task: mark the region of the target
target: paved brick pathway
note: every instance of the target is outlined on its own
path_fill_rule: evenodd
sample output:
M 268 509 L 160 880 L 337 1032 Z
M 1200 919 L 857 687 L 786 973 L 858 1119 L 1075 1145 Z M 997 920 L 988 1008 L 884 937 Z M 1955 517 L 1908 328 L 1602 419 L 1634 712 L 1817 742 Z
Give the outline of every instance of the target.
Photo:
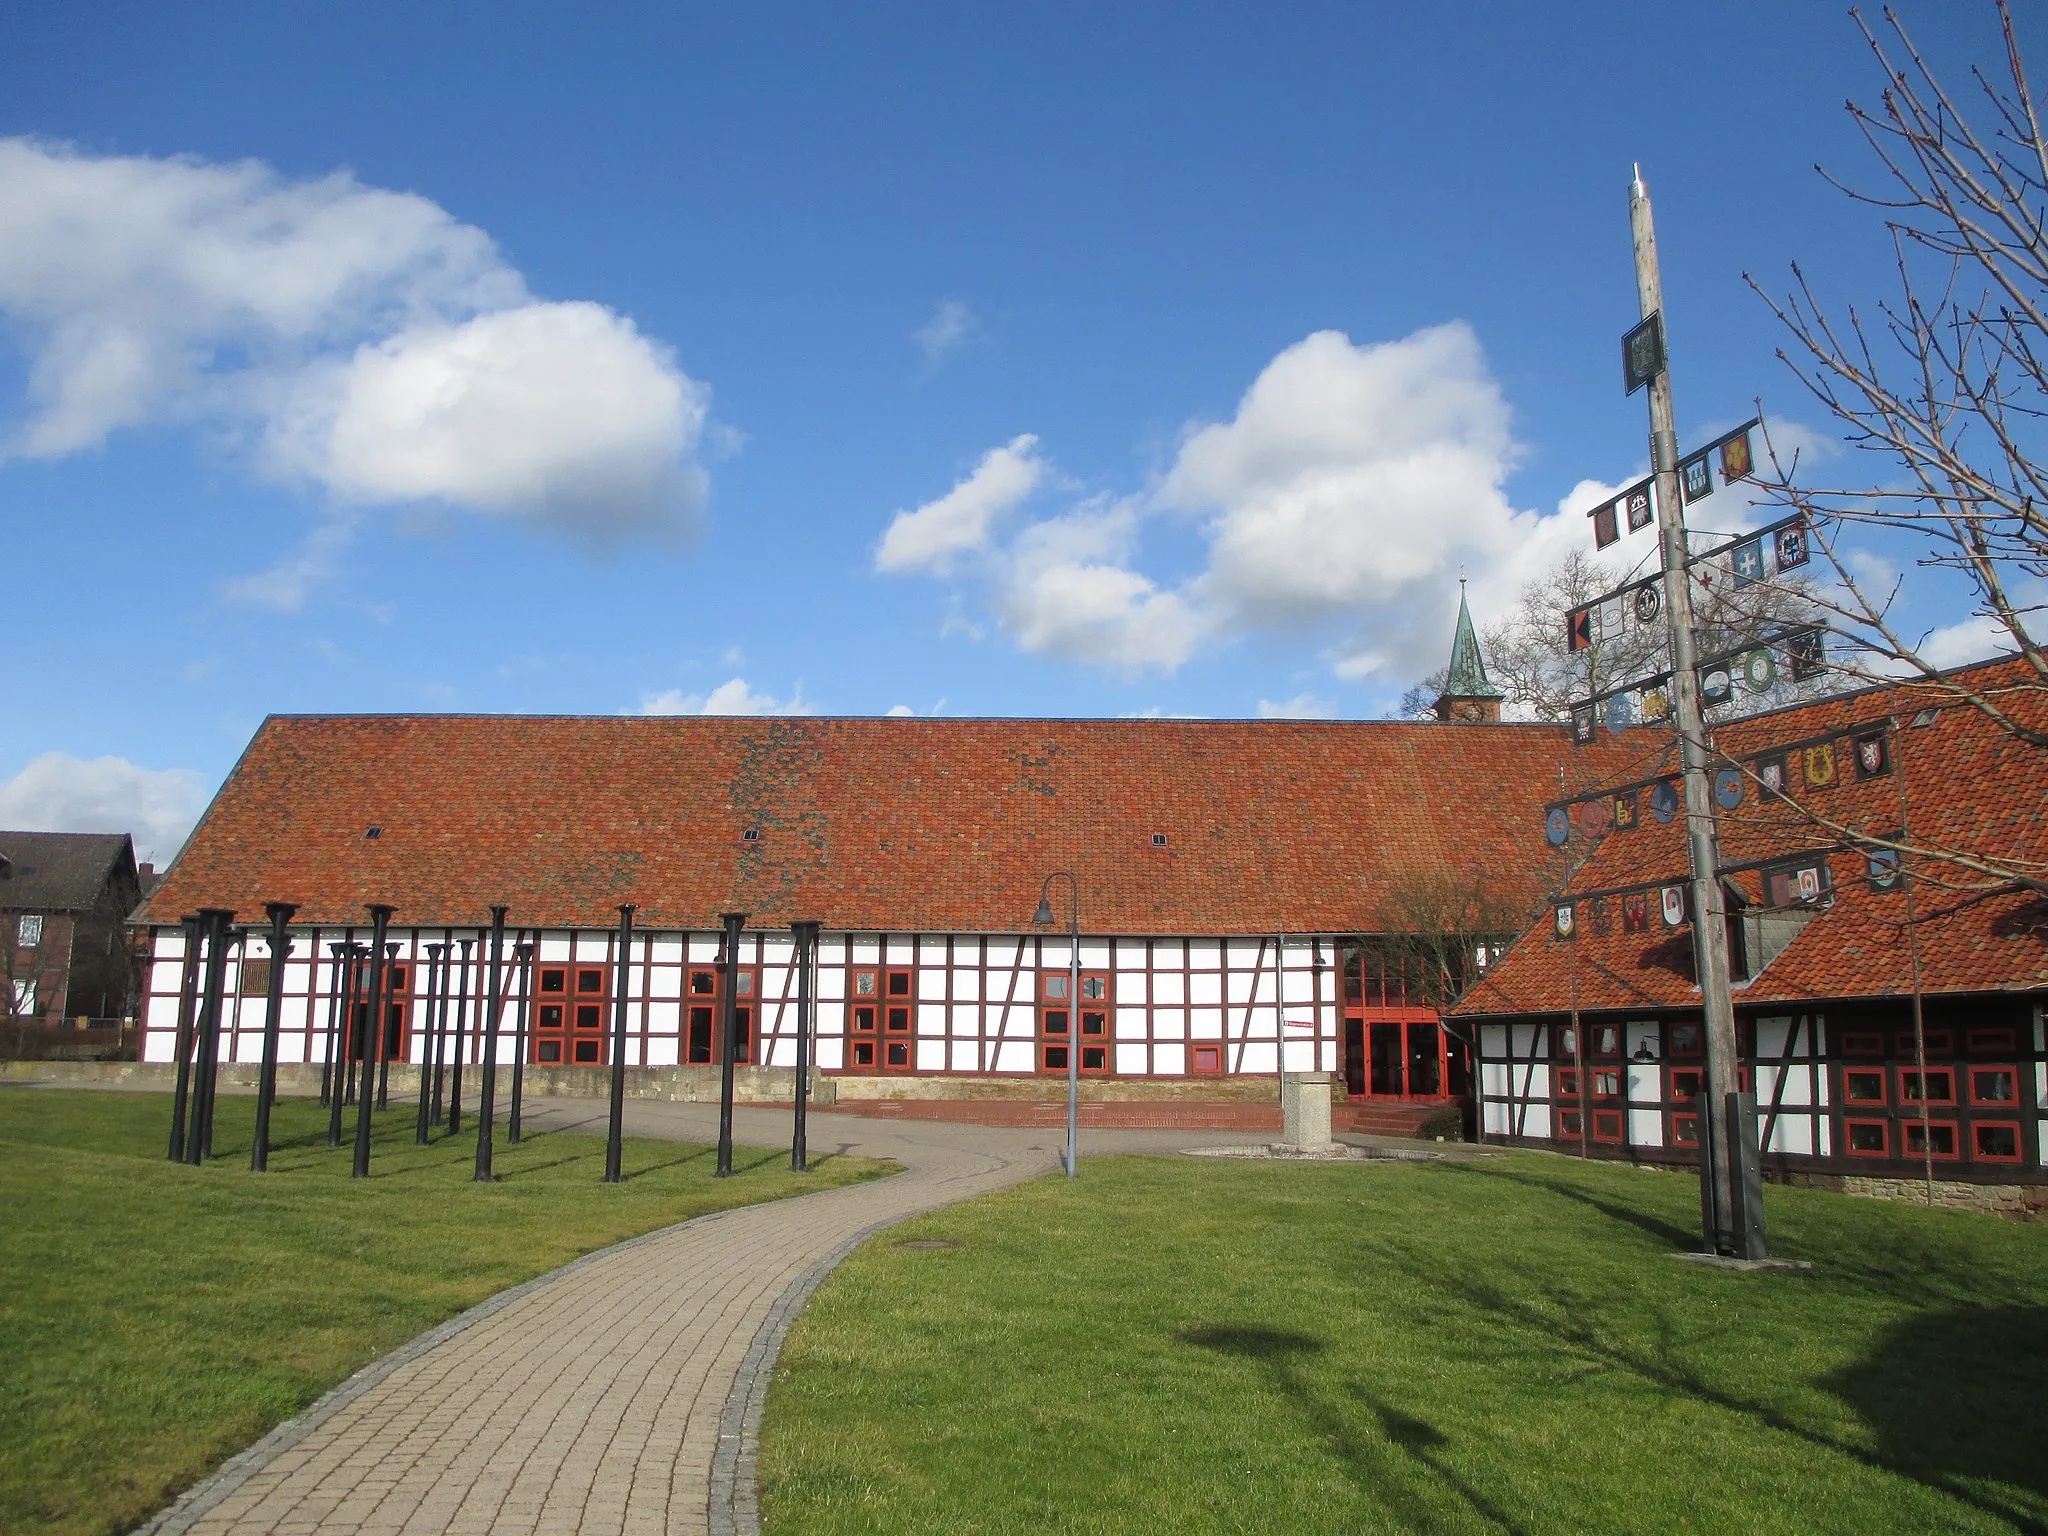
M 812 1117 L 812 1149 L 898 1159 L 909 1171 L 886 1180 L 709 1216 L 602 1251 L 483 1304 L 363 1372 L 238 1457 L 145 1528 L 155 1536 L 478 1535 L 746 1532 L 757 1531 L 752 1440 L 771 1369 L 789 1318 L 836 1261 L 879 1226 L 1057 1168 L 1058 1136 L 1039 1130 L 896 1123 L 825 1114 Z M 698 1105 L 629 1104 L 629 1134 L 714 1140 L 715 1110 Z M 526 1110 L 533 1125 L 602 1130 L 604 1107 L 582 1100 L 535 1100 Z M 788 1111 L 741 1110 L 740 1140 L 788 1146 Z M 1134 1151 L 1222 1139 L 1212 1133 L 1104 1137 Z

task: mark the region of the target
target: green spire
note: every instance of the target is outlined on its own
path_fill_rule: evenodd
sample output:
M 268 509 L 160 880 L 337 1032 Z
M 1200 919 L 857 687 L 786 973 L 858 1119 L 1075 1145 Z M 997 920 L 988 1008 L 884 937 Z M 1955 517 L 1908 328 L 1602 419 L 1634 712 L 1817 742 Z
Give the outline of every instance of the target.
M 1443 691 L 1443 697 L 1455 699 L 1504 699 L 1504 694 L 1488 678 L 1465 596 L 1465 580 L 1460 576 L 1460 604 L 1451 659 Z

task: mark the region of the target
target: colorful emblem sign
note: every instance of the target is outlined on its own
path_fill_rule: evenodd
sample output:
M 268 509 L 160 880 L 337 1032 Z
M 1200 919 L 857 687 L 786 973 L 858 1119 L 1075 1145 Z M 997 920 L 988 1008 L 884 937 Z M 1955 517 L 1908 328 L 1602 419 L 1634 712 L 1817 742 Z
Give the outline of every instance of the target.
M 1652 510 L 1650 494 L 1647 483 L 1628 492 L 1625 498 L 1628 530 L 1633 532 L 1649 525 L 1652 520 Z
M 1640 803 L 1637 791 L 1629 790 L 1618 794 L 1614 797 L 1612 811 L 1614 828 L 1618 831 L 1632 830 L 1638 826 L 1640 817 Z
M 1573 610 L 1568 614 L 1567 625 L 1568 649 L 1574 652 L 1589 648 L 1592 643 L 1592 609 L 1588 607 Z
M 1713 706 L 1727 703 L 1733 693 L 1733 681 L 1728 667 L 1723 664 L 1716 664 L 1705 669 L 1701 675 L 1699 683 L 1701 700 L 1704 705 Z
M 1653 582 L 1637 588 L 1633 596 L 1633 610 L 1637 624 L 1642 627 L 1648 627 L 1656 623 L 1661 613 L 1662 598 L 1659 586 Z
M 1860 782 L 1881 776 L 1889 770 L 1888 746 L 1885 734 L 1881 730 L 1858 735 L 1854 739 L 1854 765 L 1856 778 Z
M 1836 760 L 1832 742 L 1809 747 L 1804 750 L 1802 765 L 1804 780 L 1809 789 L 1831 788 L 1836 781 Z
M 1713 485 L 1709 461 L 1704 453 L 1680 465 L 1680 474 L 1684 501 L 1688 504 L 1701 500 L 1712 494 Z
M 1642 722 L 1648 724 L 1661 722 L 1670 716 L 1670 703 L 1665 687 L 1661 684 L 1654 684 L 1645 688 L 1642 694 L 1640 712 Z
M 1804 522 L 1793 522 L 1777 530 L 1774 536 L 1776 563 L 1781 572 L 1803 566 L 1810 557 L 1810 546 Z
M 1791 676 L 1794 682 L 1804 682 L 1820 675 L 1826 669 L 1824 631 L 1816 626 L 1799 631 L 1786 639 L 1786 647 Z
M 1604 702 L 1603 709 L 1604 724 L 1611 733 L 1619 733 L 1628 729 L 1634 722 L 1634 706 L 1626 693 L 1615 693 Z
M 1589 838 L 1599 838 L 1608 831 L 1610 815 L 1608 803 L 1602 798 L 1583 803 L 1579 813 L 1579 825 L 1582 835 Z
M 1573 704 L 1571 711 L 1572 736 L 1575 743 L 1581 745 L 1590 744 L 1595 740 L 1597 723 L 1595 706 L 1590 703 Z
M 1674 781 L 1664 780 L 1655 785 L 1651 790 L 1650 805 L 1653 816 L 1661 823 L 1669 823 L 1677 813 L 1679 806 L 1679 794 Z
M 1555 909 L 1555 930 L 1559 939 L 1569 939 L 1574 937 L 1576 925 L 1574 907 L 1569 904 L 1559 904 Z
M 1749 691 L 1760 694 L 1769 691 L 1777 681 L 1776 659 L 1768 649 L 1759 648 L 1746 653 L 1742 662 L 1742 673 L 1744 682 Z
M 1617 524 L 1616 503 L 1609 502 L 1593 510 L 1590 515 L 1593 521 L 1596 547 L 1604 549 L 1617 541 L 1620 536 Z
M 1873 891 L 1886 892 L 1896 889 L 1900 883 L 1901 859 L 1896 849 L 1876 849 L 1868 852 L 1866 860 L 1868 884 Z
M 1741 803 L 1743 792 L 1743 777 L 1737 769 L 1725 768 L 1714 773 L 1713 790 L 1716 802 L 1722 809 L 1733 809 Z
M 1751 539 L 1735 546 L 1731 553 L 1730 560 L 1734 586 L 1740 588 L 1765 578 L 1764 553 L 1761 539 Z
M 1661 888 L 1661 919 L 1666 928 L 1675 929 L 1683 925 L 1685 918 L 1685 896 L 1684 887 L 1679 885 L 1668 885 Z
M 1784 794 L 1788 786 L 1788 764 L 1784 754 L 1780 753 L 1761 757 L 1756 760 L 1755 769 L 1756 775 L 1767 793 L 1779 795 Z
M 1623 932 L 1643 932 L 1648 930 L 1648 898 L 1646 893 L 1638 892 L 1624 896 L 1622 902 Z
M 1732 483 L 1749 477 L 1753 471 L 1749 434 L 1746 430 L 1722 444 L 1720 448 L 1721 471 L 1724 483 Z
M 1626 394 L 1631 394 L 1653 381 L 1665 369 L 1665 353 L 1660 314 L 1653 312 L 1624 336 L 1622 345 Z
M 1563 846 L 1568 840 L 1570 832 L 1570 819 L 1568 811 L 1561 806 L 1547 811 L 1545 819 L 1545 829 L 1547 841 L 1553 846 Z

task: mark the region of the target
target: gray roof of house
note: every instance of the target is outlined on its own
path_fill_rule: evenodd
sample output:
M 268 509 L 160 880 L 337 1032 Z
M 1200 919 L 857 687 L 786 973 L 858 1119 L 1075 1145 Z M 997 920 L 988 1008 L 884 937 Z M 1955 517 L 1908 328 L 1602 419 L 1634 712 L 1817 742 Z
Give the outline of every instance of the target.
M 7 862 L 0 870 L 0 908 L 27 911 L 82 911 L 91 909 L 124 854 L 131 858 L 129 834 L 54 833 L 0 830 L 0 854 Z

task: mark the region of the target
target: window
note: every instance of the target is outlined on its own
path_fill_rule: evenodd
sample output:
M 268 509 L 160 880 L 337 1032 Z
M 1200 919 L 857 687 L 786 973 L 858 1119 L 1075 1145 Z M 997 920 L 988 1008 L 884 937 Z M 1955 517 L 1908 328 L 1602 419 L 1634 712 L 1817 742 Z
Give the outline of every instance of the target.
M 857 998 L 874 997 L 877 992 L 877 977 L 874 971 L 855 972 L 853 992 Z
M 1980 1105 L 2016 1105 L 2018 1076 L 2015 1068 L 2011 1066 L 1972 1067 L 1968 1069 L 1970 1103 Z
M 1916 1069 L 1901 1068 L 1899 1072 L 1899 1102 L 1904 1105 L 1914 1105 L 1924 1102 L 1930 1104 L 1951 1104 L 1955 1103 L 1954 1072 L 1949 1068 L 1929 1069 L 1923 1074 Z
M 606 975 L 604 969 L 594 968 L 580 968 L 577 973 L 576 989 L 579 994 L 594 994 L 603 993 L 606 989 Z
M 1592 1117 L 1593 1139 L 1608 1142 L 1619 1142 L 1623 1140 L 1623 1116 L 1620 1110 L 1595 1110 Z
M 1697 1068 L 1675 1068 L 1670 1070 L 1670 1099 L 1684 1101 L 1697 1098 L 1703 1088 L 1704 1072 Z
M 1883 1035 L 1876 1031 L 1845 1031 L 1841 1037 L 1841 1049 L 1845 1055 L 1880 1056 L 1884 1054 Z
M 1973 1156 L 1977 1161 L 2020 1162 L 2020 1129 L 2017 1123 L 1979 1123 L 1972 1126 Z
M 684 1058 L 685 1064 L 707 1065 L 720 1064 L 719 1037 L 718 968 L 698 968 L 690 971 L 685 1019 Z M 735 1002 L 733 1027 L 734 1037 L 733 1061 L 747 1064 L 752 1058 L 753 1029 L 752 1006 Z M 735 1000 L 752 994 L 753 972 L 747 968 L 736 971 Z M 872 1066 L 872 1045 L 865 1055 L 857 1048 L 852 1051 L 849 1065 Z M 868 1007 L 869 1033 L 872 1037 L 872 1007 Z M 859 1008 L 854 1021 L 857 1031 Z
M 559 968 L 544 968 L 540 974 L 539 991 L 544 994 L 564 992 L 566 986 L 566 970 Z
M 1970 1029 L 1967 1035 L 1969 1049 L 1973 1052 L 2009 1052 L 2015 1049 L 2015 1033 L 2010 1029 Z
M 1045 975 L 1042 984 L 1043 996 L 1048 999 L 1065 999 L 1068 995 L 1068 975 L 1064 971 Z
M 1554 1026 L 1554 1054 L 1561 1059 L 1576 1059 L 1578 1055 L 1577 1032 L 1569 1025 Z
M 1674 1024 L 1669 1028 L 1669 1053 L 1675 1056 L 1696 1057 L 1702 1052 L 1702 1035 L 1701 1026 L 1697 1024 Z
M 1163 847 L 1167 846 L 1168 839 L 1166 834 L 1154 832 L 1151 836 L 1151 845 L 1154 847 Z
M 1682 1146 L 1697 1146 L 1699 1141 L 1698 1115 L 1689 1113 L 1682 1113 L 1671 1116 L 1672 1136 L 1672 1144 Z
M 912 974 L 907 971 L 895 971 L 888 974 L 886 984 L 887 995 L 892 998 L 902 997 L 906 998 L 912 995 Z
M 600 1065 L 606 1063 L 608 970 L 606 966 L 544 965 L 537 968 L 537 1000 L 533 1021 L 531 1061 L 542 1064 Z M 394 989 L 404 986 L 400 968 L 392 967 Z
M 1884 1158 L 1889 1155 L 1889 1123 L 1881 1120 L 1847 1120 L 1845 1124 L 1845 1144 L 1847 1152 L 1853 1156 Z
M 19 947 L 32 948 L 37 946 L 42 942 L 44 922 L 42 914 L 21 914 L 17 922 L 17 940 Z
M 1593 1055 L 1605 1057 L 1618 1057 L 1621 1053 L 1621 1029 L 1617 1026 L 1597 1026 L 1593 1032 Z
M 1912 1157 L 1931 1156 L 1938 1159 L 1953 1159 L 1958 1156 L 1957 1127 L 1953 1122 L 1931 1121 L 1924 1125 L 1917 1121 L 1906 1121 L 1904 1125 L 1906 1153 Z
M 1223 1067 L 1223 1049 L 1220 1044 L 1196 1043 L 1192 1048 L 1193 1070 L 1198 1073 L 1210 1073 L 1221 1072 Z
M 1082 979 L 1081 988 L 1081 995 L 1084 1001 L 1102 1000 L 1106 995 L 1106 978 L 1101 976 L 1087 976 Z
M 1583 1116 L 1579 1110 L 1562 1110 L 1558 1116 L 1561 1135 L 1576 1136 L 1583 1134 Z
M 1925 1029 L 1924 1034 L 1925 1050 L 1928 1055 L 1943 1055 L 1953 1053 L 1952 1034 L 1948 1029 Z M 1916 1052 L 1914 1036 L 1910 1031 L 1902 1031 L 1897 1037 L 1897 1055 L 1912 1059 Z
M 29 979 L 16 979 L 12 984 L 15 1012 L 20 1016 L 32 1015 L 36 1012 L 37 986 L 36 981 Z
M 1595 1096 L 1604 1098 L 1619 1097 L 1621 1093 L 1621 1072 L 1614 1069 L 1598 1069 L 1593 1074 L 1593 1091 Z
M 1578 1098 L 1580 1091 L 1579 1074 L 1576 1069 L 1559 1069 L 1556 1073 L 1556 1096 L 1563 1098 Z
M 1845 1102 L 1853 1106 L 1882 1105 L 1886 1100 L 1884 1071 L 1878 1068 L 1845 1068 L 1843 1072 L 1843 1097 Z

